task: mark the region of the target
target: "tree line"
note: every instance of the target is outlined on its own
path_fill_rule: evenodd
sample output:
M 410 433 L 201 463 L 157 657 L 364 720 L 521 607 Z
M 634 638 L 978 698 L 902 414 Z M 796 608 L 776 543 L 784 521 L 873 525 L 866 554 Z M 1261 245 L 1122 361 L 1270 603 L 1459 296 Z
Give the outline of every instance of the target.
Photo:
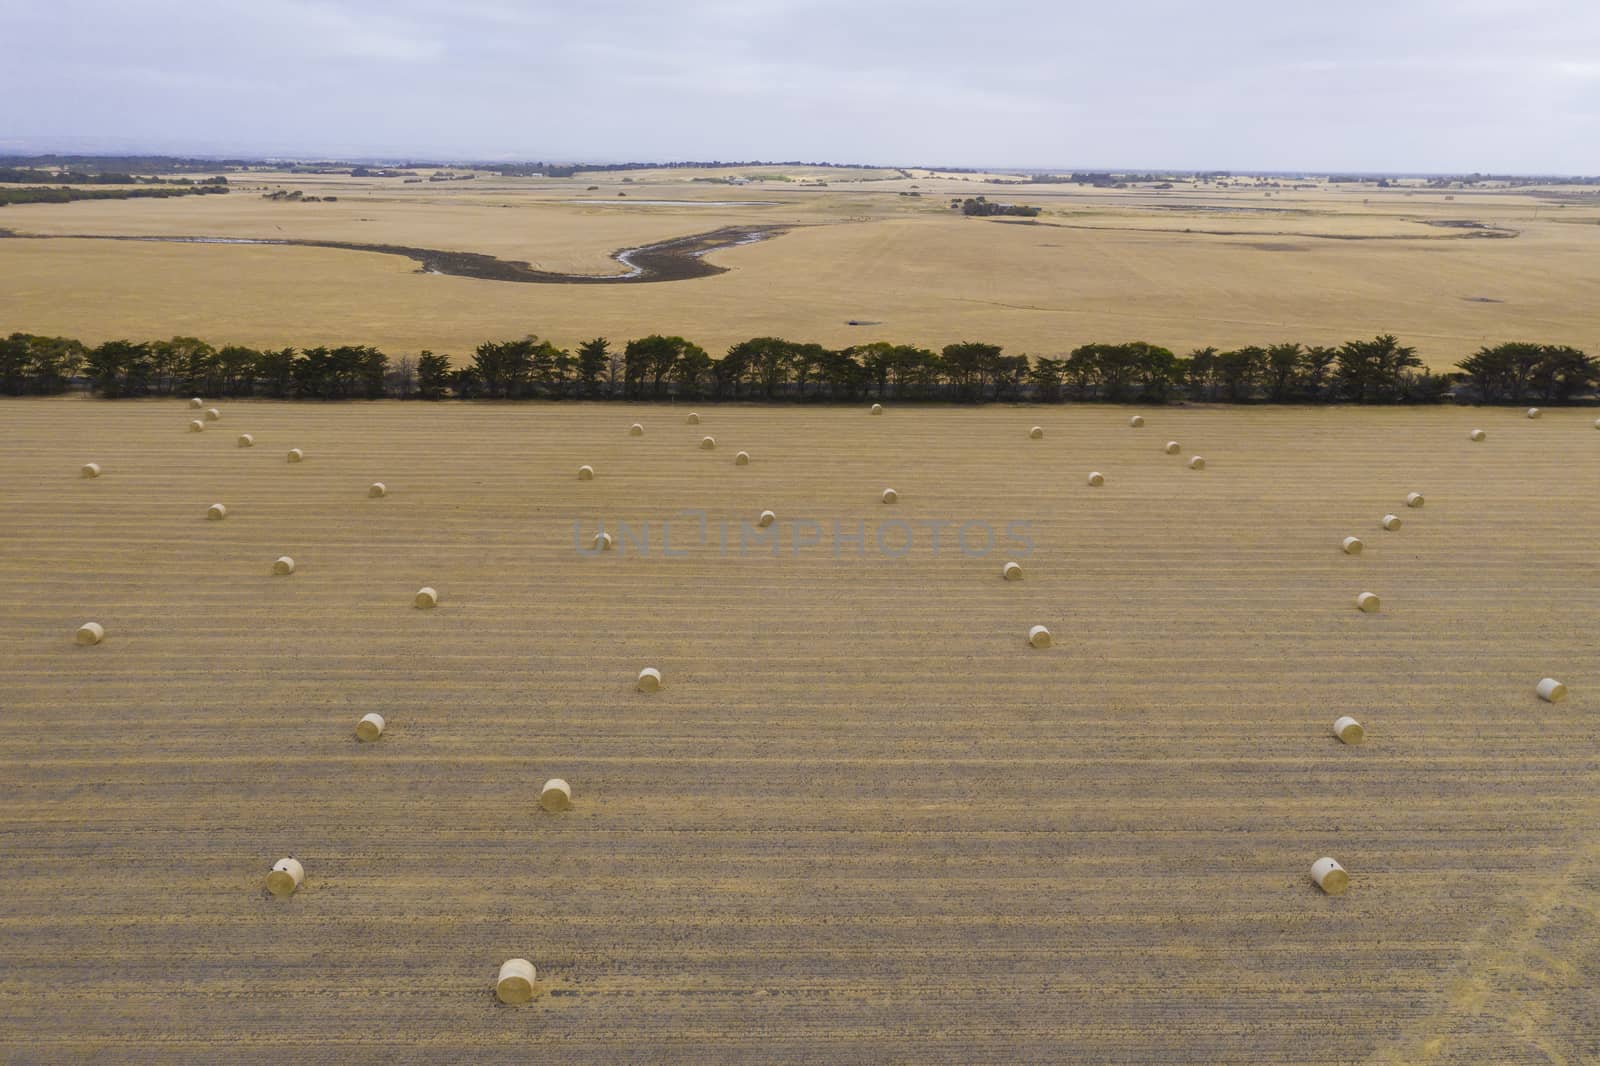
M 935 349 L 879 341 L 838 349 L 774 337 L 753 338 L 731 346 L 720 358 L 680 336 L 650 335 L 616 346 L 601 336 L 567 350 L 538 337 L 480 343 L 464 366 L 430 351 L 392 358 L 373 346 L 256 349 L 232 344 L 219 348 L 191 336 L 143 342 L 116 339 L 92 347 L 73 339 L 14 333 L 0 340 L 0 391 L 11 395 L 60 393 L 79 386 L 107 398 L 154 395 L 253 396 L 277 399 L 492 399 L 746 400 L 842 402 L 877 399 L 971 403 L 1035 401 L 1044 402 L 1424 403 L 1453 399 L 1494 403 L 1561 403 L 1593 398 L 1600 385 L 1600 361 L 1573 347 L 1517 342 L 1484 347 L 1446 374 L 1428 372 L 1414 350 L 1389 334 L 1332 347 L 1286 343 L 1228 349 L 1204 348 L 1183 355 L 1147 342 L 1085 344 L 1060 357 L 1008 355 L 997 345 L 967 340 Z

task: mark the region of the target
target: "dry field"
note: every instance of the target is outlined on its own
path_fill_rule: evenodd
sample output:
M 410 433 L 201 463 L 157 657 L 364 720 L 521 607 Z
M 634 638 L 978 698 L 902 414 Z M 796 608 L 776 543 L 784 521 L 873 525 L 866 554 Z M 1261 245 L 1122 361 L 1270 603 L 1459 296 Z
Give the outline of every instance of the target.
M 464 358 L 479 341 L 539 334 L 567 346 L 600 334 L 617 341 L 654 332 L 681 332 L 715 352 L 752 335 L 774 334 L 839 346 L 880 339 L 933 345 L 978 338 L 1035 354 L 1058 354 L 1090 340 L 1148 339 L 1181 350 L 1293 339 L 1317 344 L 1394 331 L 1442 370 L 1483 344 L 1522 338 L 1593 348 L 1600 333 L 1600 204 L 1592 190 L 1445 192 L 1351 187 L 1103 190 L 1056 185 L 1003 187 L 922 172 L 885 181 L 881 173 L 811 171 L 739 187 L 692 181 L 693 172 L 658 171 L 557 180 L 495 178 L 435 183 L 285 173 L 236 175 L 230 196 L 16 206 L 0 211 L 0 227 L 35 235 L 200 236 L 330 240 L 481 252 L 555 271 L 613 273 L 615 250 L 738 224 L 771 223 L 798 227 L 778 239 L 711 255 L 729 273 L 696 280 L 616 287 L 527 284 L 425 274 L 403 257 L 333 249 L 51 239 L 0 241 L 0 329 L 71 335 L 90 340 L 184 334 L 261 346 L 375 343 L 397 356 L 426 348 Z M 977 194 L 1044 207 L 1035 224 L 960 218 L 948 209 L 949 197 Z M 278 188 L 339 197 L 336 203 L 267 202 L 259 193 Z M 1489 240 L 1437 222 L 1471 221 L 1517 235 Z
M 1600 653 L 1596 647 L 1600 440 L 1589 414 L 1451 410 L 1152 410 L 1139 430 L 1117 408 L 913 410 L 709 408 L 696 428 L 680 406 L 228 405 L 208 432 L 188 435 L 182 403 L 63 399 L 0 402 L 0 855 L 0 1062 L 530 1062 L 1586 1063 L 1600 1059 Z M 930 542 L 933 522 L 1026 523 L 1032 553 Z M 598 521 L 652 524 L 651 551 L 580 557 L 572 530 Z M 832 526 L 911 524 L 909 554 L 832 552 Z M 520 1009 L 499 1006 L 490 990 L 500 961 L 520 954 L 540 968 L 541 996 Z M 717 530 L 776 510 L 784 551 L 721 552 Z M 306 886 L 288 901 L 263 895 L 268 865 L 289 853 L 305 862 Z M 1307 871 L 1325 853 L 1351 870 L 1348 895 L 1321 895 Z M 576 808 L 557 816 L 536 809 L 538 785 L 555 775 L 572 782 Z M 1365 746 L 1340 746 L 1329 725 L 1348 712 L 1368 726 Z M 353 724 L 374 709 L 390 720 L 379 743 L 357 744 Z M 1565 703 L 1540 703 L 1533 686 L 1551 674 L 1572 688 Z M 99 647 L 75 646 L 73 629 L 93 618 L 108 631 Z M 632 690 L 642 665 L 665 672 L 660 693 Z M 823 546 L 791 548 L 804 520 L 823 527 Z M 1056 646 L 1032 650 L 1023 634 L 1048 624 Z M 433 612 L 410 604 L 424 583 L 443 596 Z M 1026 581 L 1000 580 L 1004 558 L 1022 557 Z M 1352 607 L 1363 589 L 1384 597 L 1375 616 Z M 299 571 L 275 578 L 271 560 L 287 552 Z M 1358 558 L 1337 547 L 1352 532 L 1369 545 Z

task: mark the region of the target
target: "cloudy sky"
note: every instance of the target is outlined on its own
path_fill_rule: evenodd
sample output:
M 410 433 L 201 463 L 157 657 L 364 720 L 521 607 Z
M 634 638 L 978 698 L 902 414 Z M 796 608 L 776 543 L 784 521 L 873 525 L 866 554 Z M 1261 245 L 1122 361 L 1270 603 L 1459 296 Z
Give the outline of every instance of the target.
M 5 49 L 0 68 L 0 151 L 34 148 L 591 160 L 790 159 L 948 165 L 1600 173 L 1600 4 L 1592 0 L 1218 0 L 948 2 L 942 0 L 613 0 L 0 0 Z

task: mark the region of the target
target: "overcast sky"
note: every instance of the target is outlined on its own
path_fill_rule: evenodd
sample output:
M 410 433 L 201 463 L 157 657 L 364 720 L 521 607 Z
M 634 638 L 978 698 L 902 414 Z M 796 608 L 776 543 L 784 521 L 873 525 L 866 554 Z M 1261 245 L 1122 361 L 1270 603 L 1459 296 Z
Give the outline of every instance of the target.
M 1182 0 L 953 3 L 942 0 L 578 0 L 569 3 L 451 0 L 0 0 L 0 151 L 60 146 L 165 152 L 425 156 L 580 160 L 787 159 L 950 165 L 1600 173 L 1600 4 L 1593 0 Z

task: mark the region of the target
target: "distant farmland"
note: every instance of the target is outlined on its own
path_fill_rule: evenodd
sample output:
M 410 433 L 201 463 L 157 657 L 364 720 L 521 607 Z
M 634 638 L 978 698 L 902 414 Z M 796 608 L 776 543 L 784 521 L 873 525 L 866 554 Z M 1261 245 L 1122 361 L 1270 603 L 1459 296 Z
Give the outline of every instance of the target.
M 1600 202 L 1583 190 L 1487 189 L 1465 192 L 1313 183 L 1304 188 L 1185 186 L 1169 189 L 985 184 L 980 176 L 813 173 L 737 186 L 696 182 L 690 172 L 650 171 L 563 179 L 496 177 L 436 182 L 318 174 L 234 174 L 227 196 L 10 206 L 0 212 L 0 226 L 19 234 L 63 239 L 0 241 L 0 329 L 105 340 L 188 334 L 253 346 L 374 344 L 396 355 L 428 349 L 463 359 L 482 340 L 538 334 L 566 348 L 597 335 L 620 341 L 656 332 L 679 333 L 715 352 L 748 337 L 774 335 L 836 347 L 881 340 L 928 346 L 969 339 L 1002 344 L 1011 353 L 1058 355 L 1084 343 L 1146 340 L 1178 351 L 1292 340 L 1320 345 L 1387 332 L 1402 336 L 1438 371 L 1483 345 L 1521 339 L 1592 348 L 1600 331 Z M 781 237 L 711 252 L 704 261 L 727 272 L 654 285 L 524 285 L 420 270 L 417 262 L 526 263 L 530 272 L 611 274 L 617 251 L 719 231 L 787 229 Z M 1037 219 L 965 218 L 949 204 L 976 195 L 1041 207 Z M 70 235 L 216 238 L 311 242 L 316 245 L 194 244 L 68 239 Z M 263 197 L 284 190 L 305 194 L 299 202 Z

